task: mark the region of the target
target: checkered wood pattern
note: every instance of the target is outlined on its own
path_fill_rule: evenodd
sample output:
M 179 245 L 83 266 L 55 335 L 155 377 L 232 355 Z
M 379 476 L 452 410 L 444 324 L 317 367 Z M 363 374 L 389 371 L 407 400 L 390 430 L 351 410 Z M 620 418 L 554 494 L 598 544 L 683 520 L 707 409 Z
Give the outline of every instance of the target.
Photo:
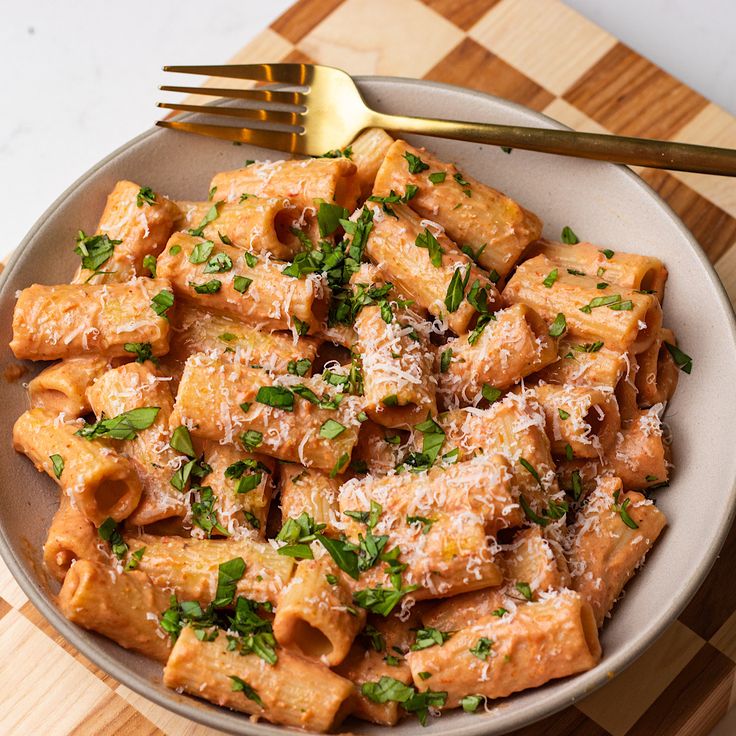
M 736 120 L 558 0 L 300 0 L 233 58 L 231 62 L 298 61 L 332 64 L 355 74 L 396 75 L 430 79 L 474 88 L 519 102 L 580 130 L 649 136 L 736 147 Z M 731 580 L 736 551 L 735 528 L 708 578 L 683 614 L 634 665 L 577 705 L 517 732 L 516 736 L 706 736 L 736 698 L 736 588 Z M 0 733 L 10 735 L 61 735 L 204 736 L 215 732 L 174 715 L 120 685 L 81 656 L 48 625 L 0 563 Z M 711 258 L 732 299 L 736 302 L 736 187 L 731 179 L 692 174 L 645 171 L 642 175 L 678 213 Z

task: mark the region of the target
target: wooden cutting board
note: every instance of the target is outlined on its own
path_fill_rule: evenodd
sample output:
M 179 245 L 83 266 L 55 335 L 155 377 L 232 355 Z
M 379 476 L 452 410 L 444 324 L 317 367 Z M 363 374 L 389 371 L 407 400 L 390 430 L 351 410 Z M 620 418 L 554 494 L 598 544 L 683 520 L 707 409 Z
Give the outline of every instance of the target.
M 278 61 L 315 62 L 338 66 L 354 74 L 380 74 L 430 79 L 474 88 L 527 105 L 577 129 L 665 138 L 736 148 L 736 119 L 557 0 L 300 0 L 230 60 L 239 63 Z M 706 736 L 734 701 L 736 661 L 736 587 L 731 578 L 736 559 L 736 529 L 732 531 L 713 570 L 684 613 L 637 662 L 596 693 L 546 720 L 514 733 L 521 736 Z M 150 703 L 100 671 L 59 637 L 36 611 L 0 561 L 0 734 L 99 734 L 200 736 L 216 733 Z M 716 267 L 733 301 L 736 297 L 736 184 L 733 179 L 647 171 L 642 174 L 690 228 Z M 440 720 L 427 733 L 442 733 Z

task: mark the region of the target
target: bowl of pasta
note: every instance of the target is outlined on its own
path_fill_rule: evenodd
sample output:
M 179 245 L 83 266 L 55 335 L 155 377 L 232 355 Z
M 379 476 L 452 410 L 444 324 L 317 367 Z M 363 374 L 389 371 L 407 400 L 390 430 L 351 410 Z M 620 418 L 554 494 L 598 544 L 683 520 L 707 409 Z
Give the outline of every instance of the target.
M 450 734 L 504 734 L 574 703 L 633 662 L 679 614 L 711 567 L 733 518 L 736 470 L 730 439 L 736 379 L 736 333 L 731 307 L 705 255 L 667 206 L 630 170 L 607 164 L 368 130 L 347 147 L 310 159 L 155 129 L 126 144 L 69 188 L 44 214 L 7 265 L 0 290 L 4 381 L 2 466 L 16 488 L 5 491 L 0 516 L 0 551 L 26 594 L 62 635 L 98 666 L 132 689 L 183 716 L 232 733 L 275 734 L 290 726 L 317 732 L 418 734 L 426 724 Z M 358 83 L 369 104 L 385 111 L 554 127 L 558 123 L 512 103 L 460 88 L 401 79 L 363 78 Z

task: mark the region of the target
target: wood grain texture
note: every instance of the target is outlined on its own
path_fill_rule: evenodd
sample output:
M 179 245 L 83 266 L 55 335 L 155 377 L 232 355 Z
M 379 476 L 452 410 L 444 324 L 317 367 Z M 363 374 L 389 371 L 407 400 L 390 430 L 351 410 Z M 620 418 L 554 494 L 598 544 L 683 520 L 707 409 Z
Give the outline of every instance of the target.
M 511 100 L 540 111 L 544 109 L 554 98 L 552 94 L 522 74 L 472 39 L 467 37 L 433 67 L 424 77 L 431 80 L 468 87 Z
M 297 43 L 310 31 L 333 12 L 344 0 L 303 0 L 288 9 L 271 24 L 272 29 L 293 43 Z
M 467 31 L 489 10 L 501 0 L 422 0 L 423 3 L 442 15 L 463 30 Z
M 164 732 L 153 724 L 138 711 L 113 692 L 110 692 L 108 696 L 99 702 L 95 708 L 72 731 L 73 736 L 137 736 L 165 736 Z
M 580 109 L 612 132 L 623 135 L 669 138 L 708 105 L 707 100 L 623 44 L 619 42 L 570 89 L 564 94 L 564 99 Z
M 736 667 L 732 661 L 708 643 L 702 649 L 630 730 L 626 736 L 669 736 L 673 734 L 686 734 L 690 736 L 706 736 L 726 713 Z
M 507 736 L 610 736 L 607 731 L 584 714 L 574 707 L 569 707 L 553 715 L 539 721 L 527 727 L 510 732 Z
M 641 175 L 673 209 L 691 231 L 712 262 L 716 262 L 736 239 L 736 219 L 667 172 L 654 170 L 646 170 Z

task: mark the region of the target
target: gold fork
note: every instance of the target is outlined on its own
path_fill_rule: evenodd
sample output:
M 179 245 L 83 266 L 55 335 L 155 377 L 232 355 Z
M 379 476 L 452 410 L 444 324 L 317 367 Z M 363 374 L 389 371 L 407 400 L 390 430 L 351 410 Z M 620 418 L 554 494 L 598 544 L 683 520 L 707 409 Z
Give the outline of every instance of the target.
M 157 121 L 157 125 L 207 136 L 305 155 L 318 156 L 332 149 L 344 147 L 366 128 L 377 127 L 393 132 L 413 133 L 639 166 L 731 176 L 736 176 L 736 150 L 657 140 L 475 122 L 467 122 L 384 114 L 369 108 L 365 103 L 353 79 L 341 69 L 319 65 L 275 63 L 269 64 L 197 66 L 165 66 L 164 71 L 251 80 L 300 89 L 296 92 L 270 88 L 232 89 L 161 85 L 160 90 L 238 99 L 259 104 L 254 108 L 166 103 L 157 103 L 160 108 L 230 117 L 256 124 L 243 127 L 225 126 L 170 120 Z

